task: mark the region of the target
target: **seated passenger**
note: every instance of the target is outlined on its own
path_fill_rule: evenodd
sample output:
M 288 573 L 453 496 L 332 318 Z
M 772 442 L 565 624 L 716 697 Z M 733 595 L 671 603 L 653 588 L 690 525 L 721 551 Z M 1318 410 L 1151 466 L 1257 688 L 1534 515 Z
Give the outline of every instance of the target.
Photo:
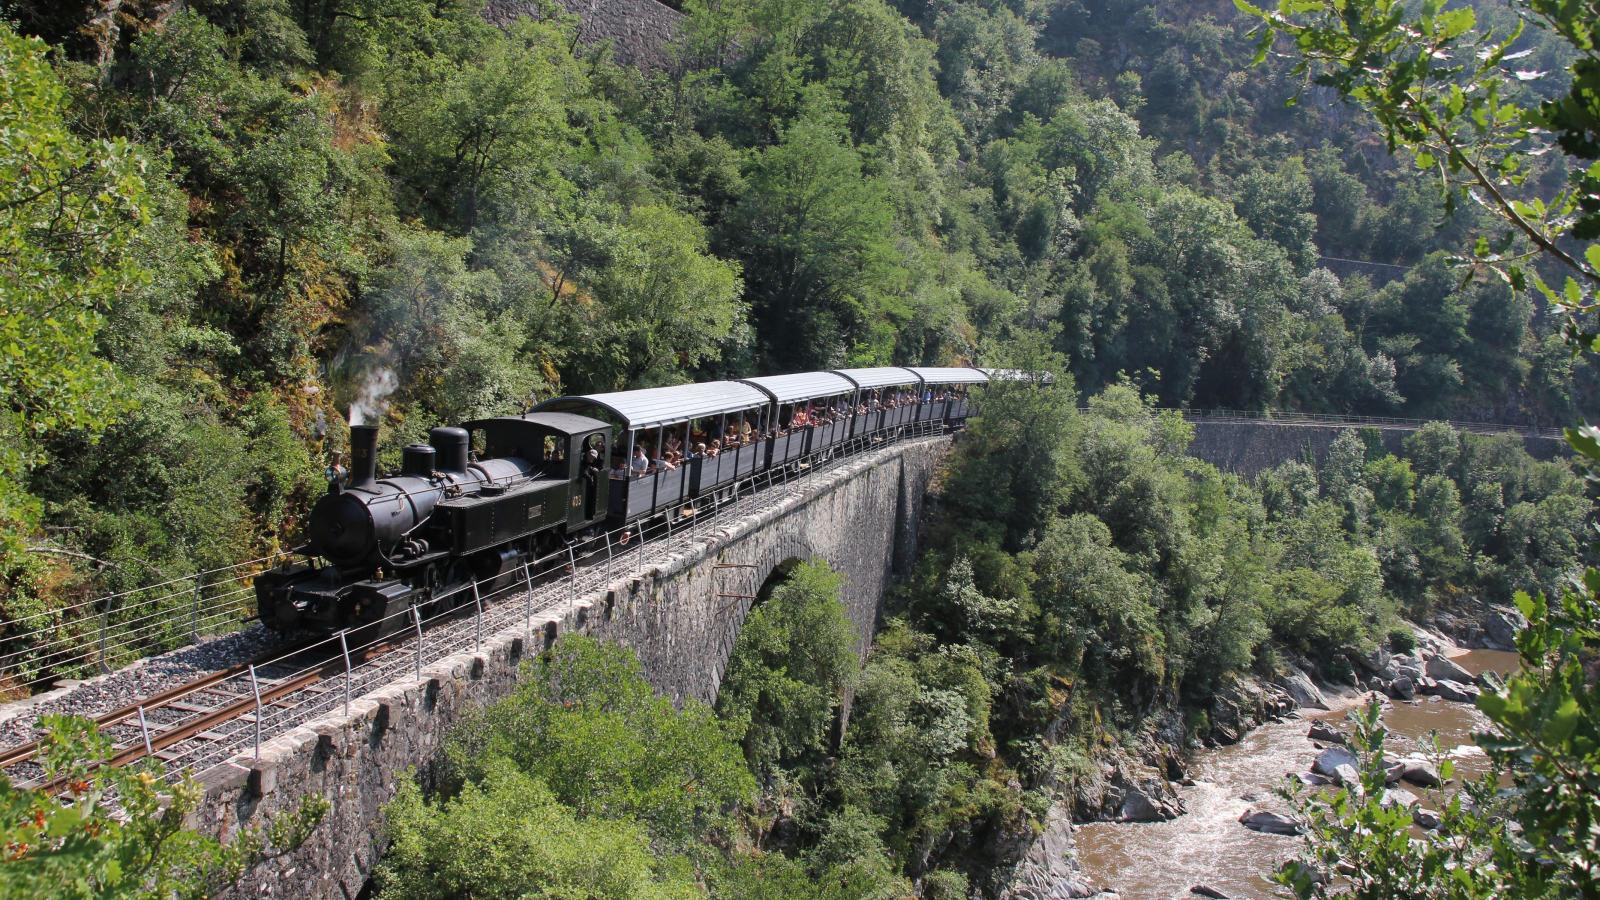
M 645 477 L 650 468 L 650 462 L 643 445 L 637 445 L 630 465 L 635 478 Z
M 720 453 L 723 446 L 721 440 L 713 440 L 707 455 L 713 457 L 717 457 Z

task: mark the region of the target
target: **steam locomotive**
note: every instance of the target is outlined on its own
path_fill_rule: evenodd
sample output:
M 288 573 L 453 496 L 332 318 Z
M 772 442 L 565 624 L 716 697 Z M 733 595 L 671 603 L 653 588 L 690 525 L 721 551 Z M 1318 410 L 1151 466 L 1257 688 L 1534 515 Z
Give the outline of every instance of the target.
M 351 426 L 348 476 L 334 463 L 326 492 L 309 515 L 309 541 L 294 552 L 302 558 L 256 576 L 255 585 L 261 622 L 274 630 L 358 631 L 363 641 L 410 628 L 412 609 L 429 618 L 472 599 L 471 585 L 490 592 L 522 578 L 523 566 L 602 528 L 613 529 L 661 515 L 679 515 L 694 499 L 719 494 L 762 472 L 800 466 L 850 441 L 879 441 L 901 431 L 959 426 L 968 415 L 967 387 L 1011 374 L 977 369 L 882 367 L 809 373 L 560 398 L 545 402 L 532 412 L 432 429 L 427 443 L 404 447 L 399 473 L 377 477 L 377 426 Z M 653 461 L 674 446 L 714 446 L 722 452 L 690 453 L 677 465 L 634 467 L 646 457 Z
M 364 628 L 369 639 L 410 627 L 406 614 L 412 606 L 425 606 L 431 615 L 446 611 L 464 597 L 456 588 L 477 582 L 496 589 L 518 577 L 523 562 L 545 555 L 605 520 L 605 476 L 598 465 L 611 441 L 611 426 L 579 415 L 537 412 L 432 429 L 428 443 L 404 447 L 400 472 L 379 480 L 376 471 L 377 426 L 351 426 L 348 481 L 336 467 L 331 470 L 328 490 L 309 514 L 309 543 L 298 551 L 309 559 L 257 575 L 255 586 L 261 620 L 271 629 L 327 631 Z M 472 432 L 481 432 L 480 450 L 471 450 Z

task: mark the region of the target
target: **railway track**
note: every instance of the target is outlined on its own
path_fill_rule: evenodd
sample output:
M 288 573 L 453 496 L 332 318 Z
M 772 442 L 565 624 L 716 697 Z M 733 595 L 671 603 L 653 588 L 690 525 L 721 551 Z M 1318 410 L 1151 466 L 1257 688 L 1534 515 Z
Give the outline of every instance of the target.
M 288 729 L 327 715 L 360 696 L 420 671 L 427 663 L 479 646 L 483 637 L 523 623 L 533 640 L 532 617 L 551 607 L 600 589 L 620 573 L 646 569 L 646 546 L 655 559 L 690 546 L 718 522 L 745 515 L 761 505 L 779 502 L 784 495 L 863 452 L 886 446 L 880 440 L 780 473 L 767 473 L 735 488 L 731 500 L 702 498 L 675 520 L 658 520 L 634 531 L 625 545 L 619 533 L 604 533 L 542 560 L 509 584 L 505 576 L 455 591 L 473 597 L 430 620 L 408 617 L 409 630 L 368 645 L 350 648 L 339 635 L 303 639 L 155 693 L 93 718 L 113 743 L 113 754 L 98 765 L 123 766 L 151 756 L 162 761 L 173 778 L 184 770 L 199 772 L 244 753 Z M 0 750 L 0 766 L 17 785 L 54 790 L 64 785 L 48 782 L 36 758 L 41 743 L 36 740 Z

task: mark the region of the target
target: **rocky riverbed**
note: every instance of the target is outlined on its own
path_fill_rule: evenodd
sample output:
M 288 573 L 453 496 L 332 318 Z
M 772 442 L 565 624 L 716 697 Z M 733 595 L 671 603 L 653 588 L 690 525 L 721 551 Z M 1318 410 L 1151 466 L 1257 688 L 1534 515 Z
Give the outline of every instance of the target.
M 1128 790 L 1151 778 L 1121 778 L 1122 790 L 1109 792 L 1123 807 L 1078 811 L 1076 825 L 1063 808 L 1052 810 L 1045 834 L 1035 841 L 1011 894 L 1020 900 L 1065 900 L 1082 897 L 1164 900 L 1210 896 L 1252 900 L 1274 896 L 1273 887 L 1262 878 L 1299 847 L 1292 826 L 1274 818 L 1289 813 L 1271 791 L 1289 777 L 1315 783 L 1338 781 L 1338 731 L 1348 731 L 1344 710 L 1375 695 L 1384 703 L 1391 758 L 1421 758 L 1430 731 L 1438 731 L 1441 746 L 1455 759 L 1459 777 L 1473 778 L 1486 763 L 1470 736 L 1488 724 L 1469 702 L 1486 672 L 1504 673 L 1515 666 L 1516 654 L 1490 650 L 1463 650 L 1429 638 L 1411 655 L 1376 654 L 1355 686 L 1318 685 L 1292 672 L 1276 686 L 1242 684 L 1220 696 L 1211 713 L 1211 748 L 1196 751 L 1184 782 L 1165 781 L 1146 790 Z M 1416 795 L 1423 825 L 1433 804 L 1424 767 L 1409 773 L 1396 770 L 1396 797 L 1403 802 Z M 1282 701 L 1287 694 L 1299 708 L 1291 712 Z M 1212 893 L 1192 893 L 1197 885 Z M 1129 807 L 1129 795 L 1142 795 Z M 1125 811 L 1150 815 L 1116 815 Z

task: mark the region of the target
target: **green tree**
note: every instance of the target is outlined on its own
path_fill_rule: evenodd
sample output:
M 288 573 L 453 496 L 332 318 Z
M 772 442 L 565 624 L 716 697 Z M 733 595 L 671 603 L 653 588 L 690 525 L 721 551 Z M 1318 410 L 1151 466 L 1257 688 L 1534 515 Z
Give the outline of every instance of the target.
M 0 775 L 0 810 L 5 817 L 0 833 L 7 849 L 4 865 L 0 865 L 0 895 L 7 897 L 50 897 L 65 900 L 201 900 L 229 889 L 247 870 L 262 861 L 294 851 L 307 839 L 329 808 L 321 796 L 307 796 L 297 810 L 277 816 L 267 828 L 248 827 L 224 845 L 189 828 L 185 819 L 197 810 L 204 794 L 200 785 L 186 776 L 168 785 L 161 765 L 150 759 L 124 768 L 98 765 L 113 754 L 112 744 L 88 719 L 49 715 L 40 721 L 46 733 L 38 757 L 46 784 L 62 783 L 66 791 L 18 788 Z
M 528 665 L 527 676 L 511 696 L 469 717 L 452 733 L 446 753 L 455 777 L 477 784 L 487 777 L 496 760 L 506 759 L 516 770 L 541 781 L 559 801 L 581 815 L 641 822 L 653 839 L 678 852 L 702 845 L 708 831 L 731 828 L 730 812 L 753 793 L 753 782 L 738 748 L 742 725 L 720 721 L 708 706 L 690 698 L 681 712 L 643 680 L 640 664 L 631 651 L 579 635 L 569 635 Z
M 136 231 L 148 221 L 143 156 L 125 140 L 87 142 L 70 133 L 62 115 L 67 93 L 47 62 L 42 41 L 17 36 L 7 24 L 0 24 L 0 390 L 8 397 L 0 412 L 0 521 L 9 537 L 32 523 L 40 510 L 20 482 L 23 476 L 42 461 L 41 439 L 57 431 L 80 428 L 92 433 L 104 428 L 123 406 L 115 370 L 96 353 L 98 332 L 118 295 L 131 290 L 144 275 L 127 252 Z
M 406 781 L 384 812 L 384 831 L 393 843 L 375 875 L 381 900 L 447 900 L 464 897 L 510 900 L 532 896 L 591 898 L 595 900 L 692 900 L 703 896 L 686 871 L 652 852 L 648 830 L 632 822 L 609 817 L 583 816 L 559 801 L 549 788 L 502 757 L 483 762 L 480 780 L 467 785 L 457 797 L 426 800 L 412 781 Z
M 522 192 L 536 191 L 535 197 L 562 189 L 561 163 L 574 151 L 578 135 L 569 116 L 597 113 L 584 99 L 585 80 L 570 50 L 570 25 L 561 19 L 539 22 L 520 17 L 503 32 L 472 17 L 462 17 L 434 41 L 403 48 L 378 73 L 384 88 L 383 118 L 394 134 L 389 148 L 407 207 L 425 215 L 431 224 L 467 234 L 478 224 L 486 204 L 515 202 Z
M 776 373 L 838 366 L 871 344 L 884 299 L 895 291 L 904 275 L 893 239 L 893 211 L 886 181 L 863 173 L 860 152 L 846 143 L 817 115 L 800 120 L 784 132 L 781 142 L 764 151 L 726 231 L 739 236 L 761 367 Z
M 1264 23 L 1256 60 L 1263 61 L 1279 35 L 1291 39 L 1297 58 L 1293 73 L 1333 90 L 1372 113 L 1384 133 L 1391 153 L 1403 149 L 1412 155 L 1418 168 L 1435 173 L 1449 211 L 1461 200 L 1484 206 L 1506 229 L 1503 240 L 1479 239 L 1473 254 L 1477 260 L 1501 271 L 1519 290 L 1527 280 L 1524 263 L 1534 255 L 1556 264 L 1568 278 L 1566 290 L 1557 293 L 1536 276 L 1533 280 L 1551 300 L 1575 315 L 1589 310 L 1600 279 L 1600 244 L 1576 249 L 1565 240 L 1592 241 L 1600 237 L 1600 169 L 1582 163 L 1600 158 L 1600 3 L 1521 0 L 1515 5 L 1522 20 L 1507 32 L 1479 28 L 1472 4 L 1448 9 L 1442 0 L 1427 0 L 1417 9 L 1399 0 L 1282 0 L 1274 11 L 1236 0 L 1236 6 Z M 1548 74 L 1514 67 L 1514 61 L 1533 52 L 1511 50 L 1528 22 L 1556 33 L 1578 53 L 1567 95 L 1532 106 L 1519 98 L 1516 85 Z M 1543 195 L 1528 182 L 1531 160 L 1555 144 L 1575 159 L 1565 188 Z M 1573 338 L 1588 345 L 1598 338 L 1573 327 Z
M 591 348 L 583 352 L 579 363 L 599 390 L 619 390 L 671 381 L 681 369 L 695 369 L 719 358 L 725 345 L 738 342 L 744 330 L 745 309 L 739 300 L 742 290 L 738 266 L 709 255 L 705 229 L 691 217 L 664 207 L 651 205 L 633 208 L 605 252 L 605 262 L 588 281 L 598 300 L 591 326 Z
M 743 623 L 718 694 L 716 709 L 721 718 L 745 726 L 743 745 L 747 762 L 757 775 L 776 768 L 789 766 L 828 749 L 828 732 L 859 668 L 856 630 L 838 596 L 843 579 L 818 559 L 798 565 L 772 592 L 770 598 L 754 608 Z

